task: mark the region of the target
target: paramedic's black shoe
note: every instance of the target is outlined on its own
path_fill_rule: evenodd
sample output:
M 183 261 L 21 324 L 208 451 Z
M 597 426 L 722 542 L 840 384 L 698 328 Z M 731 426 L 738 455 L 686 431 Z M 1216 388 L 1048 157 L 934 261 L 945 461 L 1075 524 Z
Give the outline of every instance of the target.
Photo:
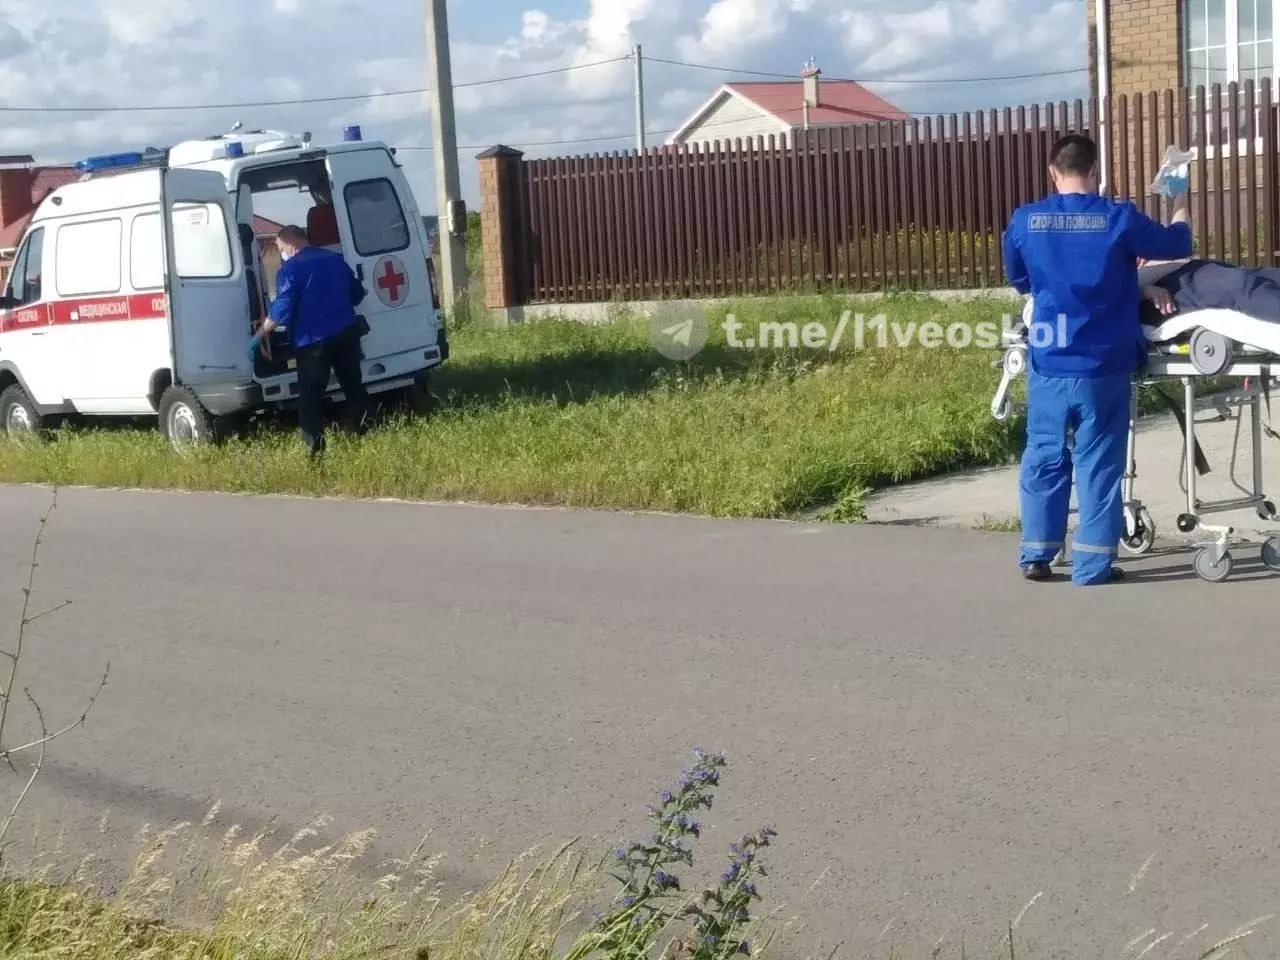
M 1110 570 L 1108 578 L 1105 582 L 1109 583 L 1120 582 L 1126 579 L 1126 572 L 1121 568 L 1113 566 Z
M 1049 563 L 1041 562 L 1030 564 L 1021 569 L 1025 580 L 1036 582 L 1043 582 L 1053 579 L 1053 574 L 1052 569 Z

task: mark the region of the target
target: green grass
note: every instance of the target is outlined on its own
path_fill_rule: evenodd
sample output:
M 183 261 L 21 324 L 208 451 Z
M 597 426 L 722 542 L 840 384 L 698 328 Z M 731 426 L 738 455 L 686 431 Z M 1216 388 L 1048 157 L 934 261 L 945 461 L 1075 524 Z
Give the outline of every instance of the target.
M 454 354 L 432 387 L 441 402 L 429 417 L 396 419 L 359 440 L 333 436 L 325 465 L 310 468 L 288 420 L 255 428 L 248 438 L 182 457 L 168 451 L 155 429 L 77 428 L 47 442 L 4 445 L 0 481 L 297 494 L 482 501 L 682 512 L 719 516 L 782 517 L 823 508 L 832 520 L 858 519 L 867 490 L 964 466 L 999 461 L 1016 452 L 1020 426 L 994 422 L 987 407 L 999 376 L 990 366 L 996 351 L 889 347 L 854 350 L 852 323 L 839 351 L 774 349 L 747 351 L 727 347 L 716 315 L 707 346 L 690 362 L 669 361 L 651 347 L 648 321 L 624 318 L 602 327 L 552 319 L 501 330 L 473 321 L 453 331 Z M 893 297 L 864 309 L 900 323 L 1001 322 L 1002 312 L 1017 309 L 1002 302 L 945 303 L 925 298 Z M 838 299 L 800 298 L 745 302 L 733 312 L 748 329 L 763 320 L 819 321 L 833 332 L 846 303 Z

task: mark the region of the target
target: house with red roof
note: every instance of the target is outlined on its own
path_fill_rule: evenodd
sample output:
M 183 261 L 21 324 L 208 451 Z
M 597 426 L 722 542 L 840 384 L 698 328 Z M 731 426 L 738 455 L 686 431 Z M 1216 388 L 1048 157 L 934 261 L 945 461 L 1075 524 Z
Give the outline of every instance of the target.
M 821 70 L 811 64 L 796 81 L 725 83 L 686 120 L 666 141 L 668 145 L 709 144 L 740 139 L 758 141 L 773 135 L 783 144 L 791 145 L 795 131 L 831 128 L 887 121 L 909 120 L 911 116 L 853 80 L 821 80 Z

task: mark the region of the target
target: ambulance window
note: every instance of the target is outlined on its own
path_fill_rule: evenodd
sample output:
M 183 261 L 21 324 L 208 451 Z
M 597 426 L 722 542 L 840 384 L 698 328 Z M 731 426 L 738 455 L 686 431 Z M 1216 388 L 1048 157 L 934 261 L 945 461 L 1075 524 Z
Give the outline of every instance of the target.
M 24 305 L 38 302 L 41 298 L 41 282 L 44 228 L 38 228 L 31 232 L 16 259 L 9 278 L 9 294 L 15 298 L 17 305 Z
M 390 181 L 385 178 L 350 183 L 345 187 L 344 194 L 356 249 L 361 256 L 372 256 L 401 251 L 409 245 L 409 230 L 400 202 Z
M 69 297 L 118 293 L 121 285 L 121 219 L 104 220 L 59 226 L 56 242 L 56 284 L 59 295 Z
M 130 252 L 130 276 L 133 289 L 140 291 L 162 288 L 164 283 L 164 256 L 159 213 L 149 213 L 136 216 L 132 222 Z
M 231 277 L 233 271 L 233 261 L 228 230 L 222 207 L 213 203 L 180 202 L 173 205 L 172 216 L 175 262 L 178 276 L 187 279 L 219 279 Z

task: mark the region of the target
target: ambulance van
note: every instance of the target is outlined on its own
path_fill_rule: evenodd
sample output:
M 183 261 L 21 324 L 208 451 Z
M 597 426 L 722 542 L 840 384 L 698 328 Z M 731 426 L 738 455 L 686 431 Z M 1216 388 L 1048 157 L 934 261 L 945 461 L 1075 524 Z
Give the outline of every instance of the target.
M 267 312 L 275 283 L 270 239 L 255 227 L 255 205 L 271 201 L 297 212 L 311 244 L 342 253 L 367 291 L 360 306 L 364 380 L 371 395 L 420 394 L 429 372 L 448 358 L 448 344 L 430 269 L 425 223 L 393 150 L 349 127 L 341 144 L 315 148 L 308 137 L 263 131 L 215 136 L 156 151 L 91 158 L 78 165 L 82 178 L 55 191 L 38 206 L 18 249 L 0 303 L 0 421 L 11 436 L 48 427 L 68 416 L 154 417 L 174 448 L 221 438 L 233 424 L 256 413 L 297 404 L 297 378 L 287 330 L 274 332 L 251 363 L 246 346 Z M 330 397 L 342 400 L 336 380 L 330 380 Z

